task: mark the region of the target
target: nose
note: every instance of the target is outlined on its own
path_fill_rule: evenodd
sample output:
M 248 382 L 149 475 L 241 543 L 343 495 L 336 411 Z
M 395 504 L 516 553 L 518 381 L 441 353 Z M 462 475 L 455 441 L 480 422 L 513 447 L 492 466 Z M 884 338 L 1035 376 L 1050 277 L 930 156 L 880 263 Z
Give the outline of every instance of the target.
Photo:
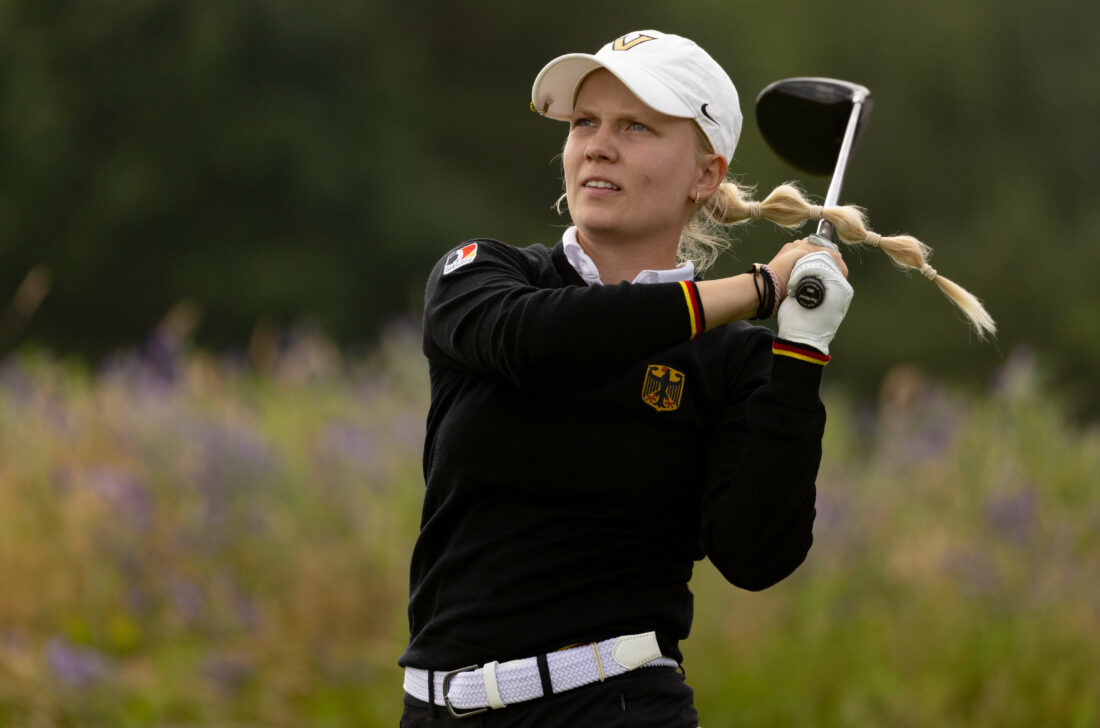
M 617 157 L 617 148 L 614 142 L 613 133 L 608 124 L 602 124 L 588 140 L 585 150 L 585 160 L 590 161 L 614 161 Z

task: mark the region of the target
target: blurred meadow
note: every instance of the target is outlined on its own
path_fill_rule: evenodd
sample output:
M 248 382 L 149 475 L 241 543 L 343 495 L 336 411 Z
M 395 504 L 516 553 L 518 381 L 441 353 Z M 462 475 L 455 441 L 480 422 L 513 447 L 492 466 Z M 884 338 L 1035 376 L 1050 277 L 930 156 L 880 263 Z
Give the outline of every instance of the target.
M 934 266 L 981 297 L 1001 327 L 995 342 L 977 342 L 932 285 L 898 273 L 875 251 L 846 253 L 856 294 L 826 374 L 827 429 L 814 551 L 791 578 L 758 595 L 732 590 L 704 561 L 693 579 L 697 614 L 684 665 L 706 727 L 1092 728 L 1100 725 L 1100 366 L 1096 172 L 1100 5 L 1050 2 L 792 3 L 639 0 L 632 4 L 316 0 L 310 3 L 202 0 L 0 1 L 0 728 L 175 726 L 395 727 L 399 713 L 408 562 L 419 519 L 427 372 L 418 341 L 424 279 L 442 252 L 475 235 L 552 246 L 569 220 L 554 212 L 564 128 L 528 111 L 530 83 L 545 61 L 564 52 L 591 51 L 627 31 L 650 28 L 692 36 L 731 72 L 746 120 L 732 169 L 760 195 L 799 174 L 775 158 L 756 129 L 752 101 L 769 82 L 798 75 L 842 77 L 871 87 L 876 110 L 853 158 L 842 199 L 866 207 L 876 231 L 913 233 L 935 248 Z M 797 234 L 763 224 L 742 228 L 715 273 L 739 272 Z M 800 179 L 811 196 L 823 197 L 826 179 Z
M 394 662 L 404 646 L 408 557 L 418 524 L 426 376 L 414 325 L 391 327 L 372 356 L 353 360 L 317 334 L 303 333 L 233 357 L 204 353 L 162 327 L 145 346 L 120 354 L 97 371 L 34 352 L 5 360 L 0 375 L 0 726 L 396 726 L 400 709 L 401 673 Z M 757 595 L 734 590 L 702 562 L 693 581 L 698 613 L 684 663 L 705 726 L 1091 727 L 1100 724 L 1100 503 L 1094 494 L 1100 466 L 1100 432 L 1067 421 L 1058 402 L 1048 396 L 1032 356 L 1015 352 L 981 398 L 952 390 L 907 366 L 898 367 L 884 382 L 877 407 L 858 404 L 836 387 L 824 392 L 830 415 L 821 477 L 815 545 L 807 564 L 782 584 Z

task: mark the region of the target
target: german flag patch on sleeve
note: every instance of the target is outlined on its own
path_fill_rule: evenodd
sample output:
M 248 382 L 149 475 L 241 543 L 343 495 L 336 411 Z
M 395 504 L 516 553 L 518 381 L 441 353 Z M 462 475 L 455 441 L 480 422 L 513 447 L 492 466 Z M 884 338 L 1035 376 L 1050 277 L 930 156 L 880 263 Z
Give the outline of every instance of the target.
M 477 255 L 478 247 L 478 243 L 471 243 L 460 248 L 449 254 L 444 264 L 443 275 L 446 275 L 461 267 L 473 262 Z

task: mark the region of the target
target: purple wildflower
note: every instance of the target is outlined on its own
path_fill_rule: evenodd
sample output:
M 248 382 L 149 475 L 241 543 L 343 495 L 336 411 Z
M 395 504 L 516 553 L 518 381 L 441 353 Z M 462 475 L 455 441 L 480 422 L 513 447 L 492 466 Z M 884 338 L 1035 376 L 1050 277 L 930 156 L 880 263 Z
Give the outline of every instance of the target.
M 103 654 L 91 648 L 74 645 L 64 638 L 56 636 L 48 640 L 46 646 L 46 659 L 53 674 L 62 682 L 72 686 L 81 687 L 89 686 L 103 679 L 109 671 L 109 662 Z
M 207 658 L 204 662 L 203 673 L 216 687 L 225 692 L 232 693 L 242 688 L 255 673 L 255 666 L 253 662 L 241 656 L 229 655 L 220 655 Z
M 995 530 L 1008 538 L 1013 542 L 1022 545 L 1030 541 L 1038 521 L 1038 495 L 1035 488 L 1029 486 L 1015 493 L 996 496 L 986 505 L 986 517 Z
M 150 526 L 153 518 L 154 506 L 147 487 L 136 475 L 118 468 L 104 466 L 89 469 L 85 475 L 87 484 L 94 491 L 128 524 L 139 530 L 144 530 Z
M 994 560 L 987 554 L 975 548 L 958 548 L 946 556 L 944 566 L 946 573 L 950 575 L 963 591 L 975 597 L 989 596 L 999 591 L 1002 586 L 1002 576 Z
M 375 435 L 364 428 L 347 422 L 333 422 L 323 429 L 318 439 L 317 446 L 318 455 L 322 462 L 334 462 L 343 465 L 347 465 L 356 470 L 364 470 L 369 471 L 377 468 L 379 453 L 379 444 Z
M 174 577 L 169 579 L 166 585 L 166 590 L 173 605 L 178 613 L 185 623 L 194 623 L 201 617 L 206 605 L 206 599 L 202 589 L 198 584 L 189 580 Z
M 426 428 L 425 419 L 420 412 L 415 413 L 405 413 L 396 417 L 390 427 L 397 445 L 401 448 L 402 455 L 409 452 L 420 453 L 423 446 Z
M 16 357 L 9 356 L 0 363 L 0 391 L 4 392 L 5 398 L 10 398 L 22 404 L 28 402 L 33 397 L 34 387 L 25 364 Z

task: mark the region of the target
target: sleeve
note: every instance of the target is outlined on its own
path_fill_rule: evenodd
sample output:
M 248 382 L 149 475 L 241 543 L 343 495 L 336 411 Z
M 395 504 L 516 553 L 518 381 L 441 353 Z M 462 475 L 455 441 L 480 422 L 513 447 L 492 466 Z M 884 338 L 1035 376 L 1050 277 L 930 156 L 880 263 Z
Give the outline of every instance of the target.
M 825 410 L 818 394 L 822 371 L 826 358 L 814 350 L 764 334 L 756 338 L 741 373 L 736 374 L 722 418 L 714 434 L 703 498 L 701 530 L 705 554 L 731 584 L 749 590 L 762 590 L 784 579 L 803 562 L 813 542 L 812 528 L 815 515 L 816 479 L 821 457 L 821 440 L 824 432 Z
M 550 260 L 496 241 L 478 240 L 459 247 L 438 263 L 428 280 L 425 301 L 424 352 L 430 360 L 461 370 L 502 375 L 521 385 L 574 373 L 579 365 L 589 370 L 625 365 L 652 352 L 698 336 L 706 327 L 694 282 L 641 285 L 624 284 L 604 286 L 548 285 Z

